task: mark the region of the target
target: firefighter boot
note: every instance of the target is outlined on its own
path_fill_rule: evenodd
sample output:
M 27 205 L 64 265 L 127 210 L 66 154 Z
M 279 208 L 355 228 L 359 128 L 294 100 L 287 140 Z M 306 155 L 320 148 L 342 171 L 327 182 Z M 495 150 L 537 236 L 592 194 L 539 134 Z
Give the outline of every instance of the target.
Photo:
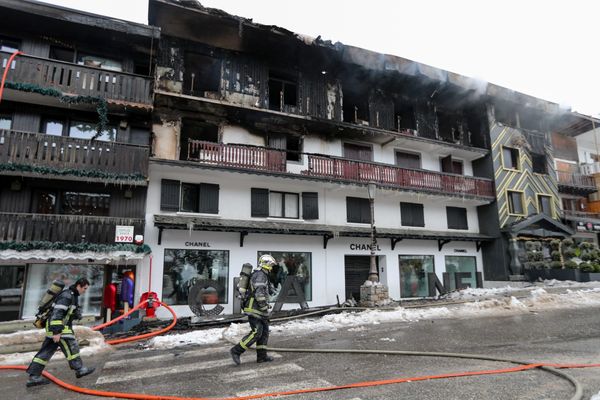
M 275 359 L 272 357 L 267 355 L 267 353 L 266 349 L 258 349 L 257 352 L 257 363 L 271 362 Z
M 83 367 L 76 371 L 76 376 L 77 378 L 81 378 L 87 375 L 88 375 L 92 374 L 95 370 L 95 368 L 93 368 Z
M 27 387 L 32 387 L 36 386 L 49 384 L 50 382 L 48 379 L 40 375 L 30 375 L 28 380 L 26 384 Z
M 244 351 L 244 349 L 238 344 L 236 345 L 230 349 L 230 353 L 233 361 L 236 365 L 240 365 L 241 361 L 240 360 L 240 356 Z

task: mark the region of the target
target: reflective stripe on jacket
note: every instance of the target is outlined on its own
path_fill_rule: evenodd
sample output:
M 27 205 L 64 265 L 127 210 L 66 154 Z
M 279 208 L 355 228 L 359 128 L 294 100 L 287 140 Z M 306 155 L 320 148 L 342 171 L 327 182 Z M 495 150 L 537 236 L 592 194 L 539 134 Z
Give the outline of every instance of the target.
M 52 336 L 57 334 L 73 336 L 72 323 L 78 307 L 78 298 L 79 296 L 75 289 L 67 288 L 58 295 L 54 304 L 50 318 L 46 322 L 46 336 Z
M 271 284 L 266 273 L 262 269 L 258 269 L 251 274 L 249 287 L 250 291 L 250 295 L 243 310 L 246 315 L 253 316 L 259 318 L 267 318 L 269 315 L 269 309 L 268 304 L 269 298 L 269 294 L 272 290 L 270 288 Z

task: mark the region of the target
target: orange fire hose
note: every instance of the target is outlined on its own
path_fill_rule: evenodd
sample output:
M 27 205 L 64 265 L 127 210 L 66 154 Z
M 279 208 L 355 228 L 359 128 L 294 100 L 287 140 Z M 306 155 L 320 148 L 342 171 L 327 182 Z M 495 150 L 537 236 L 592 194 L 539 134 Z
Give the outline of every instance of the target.
M 579 368 L 600 367 L 600 364 L 560 364 L 534 363 L 508 368 L 492 370 L 470 371 L 465 372 L 413 377 L 374 381 L 367 381 L 335 386 L 266 393 L 239 397 L 217 398 L 195 397 L 183 397 L 115 392 L 103 391 L 79 387 L 65 382 L 57 378 L 44 370 L 43 375 L 56 384 L 66 389 L 79 393 L 103 397 L 109 397 L 125 399 L 144 400 L 246 400 L 300 394 L 312 393 L 355 388 L 360 388 L 419 381 L 454 378 L 459 377 L 499 374 L 518 372 L 543 367 L 550 367 L 563 369 L 570 368 Z M 0 370 L 26 370 L 26 366 L 0 366 Z
M 23 53 L 19 51 L 15 51 L 9 58 L 3 74 L 2 79 L 0 83 L 0 102 L 2 99 L 2 97 L 5 83 L 8 72 L 10 70 L 12 62 L 17 55 L 23 54 Z

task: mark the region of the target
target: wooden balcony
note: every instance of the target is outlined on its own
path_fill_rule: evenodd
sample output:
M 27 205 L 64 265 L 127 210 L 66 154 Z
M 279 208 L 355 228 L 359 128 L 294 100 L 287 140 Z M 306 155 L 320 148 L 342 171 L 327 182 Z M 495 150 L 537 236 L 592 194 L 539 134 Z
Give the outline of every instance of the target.
M 308 155 L 308 170 L 302 172 L 306 175 L 360 183 L 374 182 L 386 186 L 444 194 L 463 195 L 492 198 L 495 196 L 491 180 L 430 171 L 409 169 L 388 165 L 334 158 L 325 156 Z
M 146 108 L 152 108 L 153 101 L 152 94 L 152 78 L 123 72 L 118 72 L 42 58 L 26 55 L 20 55 L 16 57 L 11 66 L 7 65 L 10 53 L 0 52 L 0 74 L 4 73 L 5 68 L 10 67 L 6 82 L 32 84 L 45 88 L 53 88 L 69 95 L 80 95 L 105 98 L 109 102 L 121 103 Z
M 589 212 L 569 210 L 562 210 L 561 212 L 561 216 L 566 219 L 572 220 L 593 219 L 600 220 L 600 213 Z
M 0 213 L 0 242 L 19 242 L 42 241 L 74 243 L 86 242 L 90 243 L 115 244 L 115 230 L 117 225 L 134 226 L 134 234 L 143 234 L 145 222 L 143 219 L 70 215 L 15 213 Z
M 584 195 L 596 192 L 597 188 L 593 177 L 570 172 L 557 171 L 557 174 L 559 189 L 564 192 L 571 193 L 580 194 Z
M 286 153 L 282 151 L 253 146 L 244 145 L 226 144 L 195 140 L 189 140 L 187 160 L 194 161 L 205 164 L 223 167 L 229 167 L 272 172 L 286 172 Z
M 61 176 L 68 176 L 69 178 L 113 183 L 123 183 L 131 185 L 147 185 L 149 148 L 144 146 L 132 145 L 112 142 L 94 141 L 76 138 L 15 131 L 11 130 L 0 130 L 0 168 L 0 174 L 14 174 L 17 170 L 23 175 L 47 174 Z M 14 168 L 5 168 L 9 166 Z

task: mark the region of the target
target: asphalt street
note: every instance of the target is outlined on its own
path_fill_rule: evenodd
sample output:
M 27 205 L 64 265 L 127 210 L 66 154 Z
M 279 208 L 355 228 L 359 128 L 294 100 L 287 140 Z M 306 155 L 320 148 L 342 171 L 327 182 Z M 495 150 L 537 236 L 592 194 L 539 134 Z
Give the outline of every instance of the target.
M 64 360 L 52 360 L 48 370 L 67 382 L 102 390 L 188 397 L 231 397 L 286 390 L 347 384 L 357 382 L 511 367 L 510 364 L 487 361 L 415 356 L 295 353 L 277 353 L 273 363 L 255 364 L 255 352 L 244 353 L 241 366 L 234 366 L 228 354 L 228 343 L 212 346 L 189 346 L 168 350 L 143 350 L 138 346 L 123 347 L 110 354 L 83 361 L 98 368 L 97 373 L 79 380 L 75 379 Z M 464 318 L 383 324 L 296 336 L 273 335 L 270 342 L 273 347 L 331 349 L 369 349 L 467 353 L 536 362 L 567 363 L 600 363 L 600 315 L 594 307 L 564 310 L 536 312 L 512 316 Z M 517 373 L 414 382 L 328 392 L 286 396 L 290 399 L 338 399 L 343 400 L 410 399 L 570 399 L 575 391 L 568 381 L 541 370 L 533 370 Z M 1 398 L 5 400 L 49 399 L 74 400 L 95 398 L 74 393 L 51 385 L 35 388 L 25 388 L 26 375 L 21 372 L 2 372 L 0 376 Z M 583 384 L 585 400 L 600 391 L 600 368 L 563 370 Z

